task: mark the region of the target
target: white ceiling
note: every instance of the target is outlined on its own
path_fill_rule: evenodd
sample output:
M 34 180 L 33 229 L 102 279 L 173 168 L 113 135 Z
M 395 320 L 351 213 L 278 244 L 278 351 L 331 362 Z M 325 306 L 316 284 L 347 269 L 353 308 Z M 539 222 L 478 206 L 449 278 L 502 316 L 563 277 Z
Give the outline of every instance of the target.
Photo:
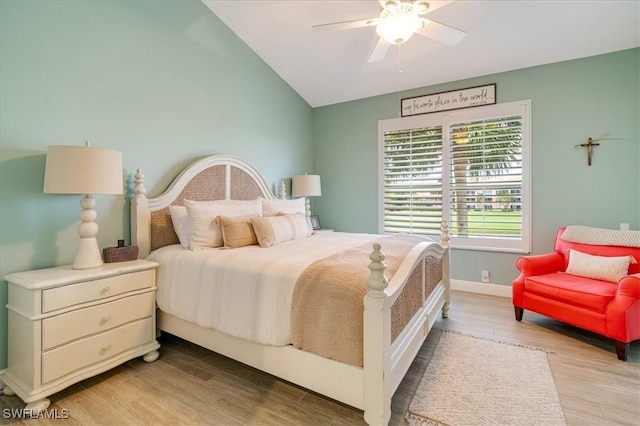
M 463 0 L 431 3 L 448 3 L 425 16 L 429 19 L 466 31 L 468 35 L 456 46 L 451 47 L 416 34 L 400 47 L 392 45 L 383 61 L 367 63 L 368 55 L 378 39 L 374 27 L 369 27 L 322 33 L 311 30 L 313 25 L 379 16 L 380 6 L 378 0 L 202 0 L 222 21 L 313 107 L 320 106 L 506 71 L 623 50 L 640 46 L 640 0 L 501 0 Z

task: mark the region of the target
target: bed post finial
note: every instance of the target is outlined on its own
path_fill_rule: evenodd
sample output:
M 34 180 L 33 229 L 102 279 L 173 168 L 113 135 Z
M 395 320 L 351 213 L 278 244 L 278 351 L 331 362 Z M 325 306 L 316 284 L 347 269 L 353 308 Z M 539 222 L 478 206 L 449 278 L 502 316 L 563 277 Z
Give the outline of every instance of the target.
M 371 272 L 367 282 L 369 289 L 364 299 L 364 321 L 363 344 L 364 354 L 363 365 L 365 420 L 369 425 L 385 425 L 389 423 L 391 412 L 391 385 L 385 381 L 391 382 L 391 357 L 389 345 L 391 344 L 390 309 L 385 308 L 386 296 L 385 290 L 389 284 L 384 274 L 387 266 L 384 262 L 385 256 L 381 249 L 381 245 L 376 242 L 369 256 L 371 261 L 368 267 Z
M 279 194 L 279 198 L 282 199 L 286 199 L 286 186 L 284 180 L 281 180 Z
M 148 201 L 145 196 L 146 190 L 144 186 L 144 176 L 140 168 L 137 171 L 134 177 L 135 183 L 133 190 L 134 196 L 131 200 L 131 244 L 139 246 L 138 258 L 144 259 L 150 252 L 150 213 L 148 207 Z
M 445 248 L 449 246 L 450 235 L 449 234 L 449 226 L 447 221 L 445 220 L 444 219 L 441 226 L 441 230 L 440 245 Z
M 367 266 L 371 271 L 370 275 L 367 281 L 368 286 L 370 290 L 368 294 L 373 297 L 382 298 L 387 297 L 384 291 L 388 285 L 388 281 L 383 273 L 387 266 L 384 262 L 385 256 L 381 249 L 381 245 L 378 243 L 374 243 L 373 250 L 369 256 L 371 263 Z
M 135 198 L 141 198 L 145 195 L 146 191 L 145 187 L 144 186 L 144 176 L 142 173 L 141 169 L 137 169 L 137 171 L 135 175 L 135 185 L 133 191 L 135 195 Z

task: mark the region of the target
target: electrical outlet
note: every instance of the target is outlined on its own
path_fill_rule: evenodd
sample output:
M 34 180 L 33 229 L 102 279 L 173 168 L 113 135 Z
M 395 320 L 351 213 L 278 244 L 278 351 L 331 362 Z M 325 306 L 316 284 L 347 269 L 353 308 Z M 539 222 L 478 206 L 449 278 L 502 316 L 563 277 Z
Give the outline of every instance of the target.
M 487 283 L 489 282 L 490 278 L 490 272 L 487 270 L 483 270 L 481 274 L 481 278 L 482 282 Z
M 620 223 L 620 230 L 624 231 L 628 231 L 629 229 L 629 224 L 627 223 Z

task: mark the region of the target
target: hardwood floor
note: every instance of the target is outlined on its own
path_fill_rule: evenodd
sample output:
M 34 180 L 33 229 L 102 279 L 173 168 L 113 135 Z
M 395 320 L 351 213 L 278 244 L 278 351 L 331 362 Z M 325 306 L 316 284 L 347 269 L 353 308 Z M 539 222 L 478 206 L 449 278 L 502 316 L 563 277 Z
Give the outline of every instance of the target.
M 139 359 L 133 360 L 113 370 L 79 383 L 52 396 L 48 415 L 69 418 L 28 420 L 10 419 L 7 410 L 23 408 L 24 404 L 15 396 L 0 396 L 0 424 L 131 425 L 194 425 L 201 424 L 224 425 L 355 425 L 364 424 L 362 412 L 315 394 L 169 335 L 160 337 L 160 358 L 150 365 Z M 526 311 L 522 322 L 515 322 L 510 299 L 467 293 L 453 292 L 449 319 L 439 319 L 393 399 L 391 425 L 405 425 L 404 415 L 443 329 L 453 330 L 472 335 L 548 349 L 550 364 L 568 425 L 640 425 L 640 342 L 633 342 L 627 363 L 617 360 L 613 341 Z M 499 359 L 501 363 L 519 362 L 512 359 Z

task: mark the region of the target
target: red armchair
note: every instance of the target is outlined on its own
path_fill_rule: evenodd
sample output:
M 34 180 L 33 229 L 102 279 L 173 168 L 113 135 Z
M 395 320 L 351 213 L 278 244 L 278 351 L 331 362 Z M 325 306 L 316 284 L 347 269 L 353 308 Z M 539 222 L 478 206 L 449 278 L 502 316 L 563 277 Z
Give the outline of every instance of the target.
M 565 228 L 559 228 L 555 242 L 554 253 L 521 257 L 516 262 L 520 275 L 513 281 L 512 296 L 516 320 L 520 322 L 526 309 L 605 336 L 615 340 L 618 359 L 626 361 L 631 341 L 640 339 L 640 263 L 630 264 L 627 275 L 621 278 L 618 283 L 565 273 L 569 262 L 569 249 L 596 256 L 631 256 L 640 262 L 640 247 L 606 246 L 575 243 L 562 240 Z

